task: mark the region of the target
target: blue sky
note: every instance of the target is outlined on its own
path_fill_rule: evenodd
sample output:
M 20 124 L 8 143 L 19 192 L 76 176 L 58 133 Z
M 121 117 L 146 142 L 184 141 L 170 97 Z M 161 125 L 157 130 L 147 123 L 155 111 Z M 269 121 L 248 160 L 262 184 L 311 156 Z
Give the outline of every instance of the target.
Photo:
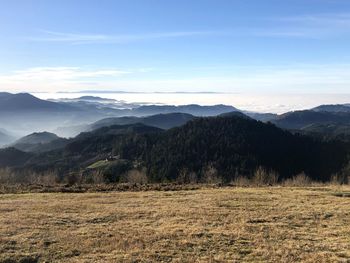
M 171 0 L 73 0 L 0 0 L 0 89 L 4 91 L 43 91 L 47 92 L 89 90 L 156 91 L 186 91 L 288 93 L 349 93 L 350 79 L 350 2 L 346 0 Z

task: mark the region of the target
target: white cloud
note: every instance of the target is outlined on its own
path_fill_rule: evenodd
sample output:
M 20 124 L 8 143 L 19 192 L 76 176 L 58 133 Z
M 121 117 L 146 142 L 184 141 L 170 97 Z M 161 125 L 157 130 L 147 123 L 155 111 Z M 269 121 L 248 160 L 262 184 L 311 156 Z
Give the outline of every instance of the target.
M 89 71 L 80 69 L 79 67 L 36 67 L 34 68 L 30 68 L 25 70 L 15 71 L 13 75 L 8 76 L 8 78 L 13 79 L 29 80 L 33 79 L 44 80 L 48 79 L 51 80 L 59 79 L 64 80 L 68 80 L 82 78 L 100 77 L 111 76 L 119 76 L 130 73 L 130 72 L 118 70 L 91 70 Z
M 0 75 L 0 85 L 5 89 L 11 91 L 53 91 L 61 88 L 72 89 L 83 81 L 94 81 L 103 82 L 107 78 L 118 78 L 132 72 L 122 70 L 112 69 L 86 70 L 76 67 L 35 67 L 22 70 L 15 71 L 11 73 L 3 75 Z
M 149 69 L 136 69 L 129 71 L 110 69 L 86 70 L 75 67 L 40 67 L 16 71 L 10 74 L 0 75 L 0 85 L 3 89 L 11 92 L 30 91 L 52 92 L 57 91 L 75 91 L 92 89 L 97 90 L 113 90 L 150 92 L 155 91 L 186 91 L 239 92 L 247 92 L 262 93 L 267 92 L 284 93 L 288 92 L 297 93 L 325 93 L 329 92 L 338 93 L 348 93 L 350 85 L 350 65 L 294 65 L 279 67 L 246 68 L 242 71 L 234 67 L 229 71 L 226 67 L 224 76 L 214 72 L 219 72 L 219 68 L 210 73 L 206 71 L 201 74 L 197 72 L 196 77 L 187 77 L 191 69 L 185 69 L 186 73 L 177 72 L 169 75 L 154 74 L 148 75 Z
M 110 43 L 119 44 L 132 42 L 139 41 L 156 39 L 177 38 L 189 37 L 200 36 L 209 36 L 221 34 L 225 34 L 222 32 L 200 31 L 189 31 L 167 32 L 154 33 L 136 34 L 115 35 L 111 34 L 92 34 L 70 33 L 50 31 L 46 30 L 42 30 L 43 35 L 34 37 L 27 38 L 28 40 L 42 42 L 58 42 L 74 44 L 87 44 Z

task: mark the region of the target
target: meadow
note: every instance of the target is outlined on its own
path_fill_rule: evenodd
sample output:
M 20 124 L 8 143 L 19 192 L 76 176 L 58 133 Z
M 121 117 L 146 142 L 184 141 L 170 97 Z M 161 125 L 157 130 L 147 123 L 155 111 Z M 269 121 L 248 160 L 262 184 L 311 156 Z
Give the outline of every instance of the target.
M 350 188 L 343 186 L 328 186 L 326 187 L 278 187 L 244 188 L 238 187 L 208 188 L 204 187 L 195 190 L 163 191 L 72 193 L 21 193 L 0 195 L 0 263 L 19 262 L 26 263 L 43 262 L 350 262 Z

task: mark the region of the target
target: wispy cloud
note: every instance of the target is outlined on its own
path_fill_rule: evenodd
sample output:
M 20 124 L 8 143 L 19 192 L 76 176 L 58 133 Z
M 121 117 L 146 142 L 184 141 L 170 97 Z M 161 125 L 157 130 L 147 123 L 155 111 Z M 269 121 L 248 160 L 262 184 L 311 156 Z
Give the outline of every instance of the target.
M 16 71 L 6 74 L 0 75 L 0 86 L 1 86 L 10 91 L 37 90 L 44 91 L 45 87 L 49 90 L 55 90 L 60 87 L 63 87 L 67 89 L 73 88 L 79 83 L 91 81 L 96 81 L 101 83 L 106 79 L 115 79 L 131 73 L 133 72 L 129 71 L 114 69 L 108 69 L 88 70 L 77 67 L 35 67 Z
M 161 92 L 182 91 L 188 91 L 243 92 L 273 92 L 282 93 L 286 92 L 301 93 L 306 91 L 310 93 L 325 93 L 330 92 L 347 93 L 350 85 L 350 64 L 339 65 L 294 65 L 279 67 L 272 67 L 252 68 L 238 71 L 233 67 L 232 71 L 226 70 L 224 75 L 213 72 L 209 75 L 207 71 L 192 77 L 184 72 L 178 72 L 165 76 L 160 76 L 157 74 L 146 74 L 143 69 L 128 70 L 107 69 L 89 70 L 73 67 L 47 67 L 31 68 L 14 72 L 4 75 L 0 75 L 0 86 L 5 90 L 14 92 L 23 91 L 41 91 L 45 92 L 62 91 L 76 91 L 89 89 L 102 90 L 145 91 L 157 91 Z
M 185 31 L 163 32 L 132 34 L 102 34 L 98 33 L 92 34 L 76 33 L 60 32 L 48 30 L 40 30 L 38 35 L 25 38 L 27 40 L 38 42 L 50 42 L 74 44 L 124 44 L 134 42 L 160 39 L 164 39 L 198 37 L 255 37 L 310 38 L 342 37 L 350 34 L 350 13 L 331 13 L 327 14 L 309 14 L 294 16 L 260 19 L 260 26 L 238 27 L 223 30 L 201 31 Z
M 140 34 L 124 34 L 120 35 L 106 34 L 92 34 L 70 33 L 58 32 L 45 30 L 41 30 L 41 36 L 29 37 L 26 39 L 39 42 L 58 42 L 74 44 L 96 44 L 100 43 L 111 44 L 120 44 L 132 42 L 156 39 L 179 38 L 201 36 L 210 36 L 224 34 L 224 32 L 200 31 L 189 31 L 167 32 L 154 33 Z
M 296 22 L 304 24 L 307 24 L 311 26 L 319 25 L 320 26 L 332 26 L 349 27 L 350 25 L 350 13 L 333 13 L 329 14 L 314 14 L 295 16 L 287 17 L 279 19 L 282 21 L 292 22 Z
M 36 68 L 31 68 L 24 70 L 15 71 L 12 75 L 7 76 L 8 79 L 19 79 L 24 81 L 27 80 L 48 80 L 46 79 L 54 80 L 58 79 L 63 80 L 72 80 L 82 78 L 87 78 L 106 77 L 110 76 L 115 77 L 131 73 L 127 71 L 112 69 L 92 70 L 84 70 L 78 67 L 34 67 Z
M 272 26 L 260 28 L 252 31 L 254 35 L 264 37 L 283 37 L 306 38 L 323 38 L 332 37 L 345 36 L 350 34 L 350 13 L 333 13 L 329 14 L 314 14 L 284 17 L 268 19 L 275 24 Z

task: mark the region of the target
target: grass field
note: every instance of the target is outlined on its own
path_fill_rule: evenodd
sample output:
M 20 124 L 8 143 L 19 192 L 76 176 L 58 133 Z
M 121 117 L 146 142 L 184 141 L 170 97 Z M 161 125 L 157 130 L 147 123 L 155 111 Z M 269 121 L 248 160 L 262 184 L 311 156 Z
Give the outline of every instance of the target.
M 94 169 L 103 167 L 108 165 L 109 163 L 109 162 L 105 160 L 102 160 L 98 161 L 87 167 L 89 169 Z
M 275 188 L 229 188 L 166 192 L 162 191 L 94 193 L 56 193 L 6 194 L 0 195 L 0 262 L 350 262 L 350 188 L 297 188 L 277 187 Z

